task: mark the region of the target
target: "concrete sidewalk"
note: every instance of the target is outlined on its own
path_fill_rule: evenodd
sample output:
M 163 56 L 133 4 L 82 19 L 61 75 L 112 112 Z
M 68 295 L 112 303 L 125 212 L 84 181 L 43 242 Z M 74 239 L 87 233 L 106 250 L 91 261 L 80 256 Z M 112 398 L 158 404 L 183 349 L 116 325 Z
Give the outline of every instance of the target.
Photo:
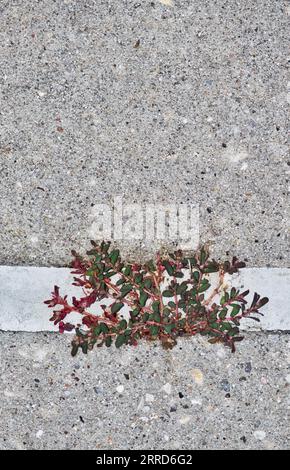
M 156 0 L 152 1 L 60 0 L 5 0 L 0 3 L 0 249 L 0 331 L 0 341 L 0 449 L 290 449 L 290 379 L 289 314 L 290 223 L 289 186 L 290 164 L 287 128 L 290 102 L 289 49 L 290 3 L 286 0 Z M 50 328 L 48 310 L 42 303 L 56 283 L 69 290 L 68 266 L 71 249 L 85 252 L 94 233 L 96 204 L 111 204 L 118 194 L 125 203 L 168 203 L 198 206 L 201 242 L 209 242 L 212 255 L 219 260 L 236 255 L 250 267 L 239 281 L 270 298 L 261 332 L 247 332 L 235 355 L 222 346 L 208 344 L 204 338 L 182 339 L 172 351 L 163 351 L 159 345 L 140 344 L 137 348 L 102 349 L 85 356 L 70 357 L 70 336 L 38 331 Z M 124 257 L 147 257 L 160 248 L 158 243 L 124 241 L 118 243 Z
M 250 266 L 266 266 L 289 267 L 289 158 L 287 140 L 287 121 L 289 101 L 289 2 L 285 0 L 189 0 L 172 0 L 170 7 L 158 0 L 151 1 L 61 0 L 53 1 L 10 0 L 1 2 L 0 11 L 1 30 L 0 35 L 0 226 L 0 264 L 68 265 L 71 249 L 86 249 L 92 236 L 93 210 L 96 203 L 111 203 L 115 195 L 122 195 L 125 202 L 168 202 L 198 205 L 200 209 L 201 239 L 211 242 L 214 256 L 224 257 L 226 252 L 248 260 Z M 124 240 L 123 253 L 141 255 L 144 251 L 143 243 L 131 244 Z M 144 248 L 152 253 L 153 245 Z
M 50 333 L 1 333 L 0 334 L 0 382 L 1 404 L 0 449 L 217 449 L 290 449 L 290 347 L 289 336 L 284 334 L 247 333 L 245 341 L 238 344 L 237 352 L 233 354 L 222 346 L 208 344 L 205 339 L 180 340 L 172 351 L 165 351 L 155 345 L 141 344 L 136 348 L 101 348 L 87 355 L 70 356 L 69 337 Z

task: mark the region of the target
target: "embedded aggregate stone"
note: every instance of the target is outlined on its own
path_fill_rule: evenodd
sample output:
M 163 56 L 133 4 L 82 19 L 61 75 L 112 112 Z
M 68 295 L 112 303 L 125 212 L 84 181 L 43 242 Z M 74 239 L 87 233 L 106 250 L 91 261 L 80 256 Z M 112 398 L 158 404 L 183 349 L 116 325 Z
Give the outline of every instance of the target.
M 7 449 L 163 449 L 290 449 L 289 421 L 290 415 L 290 339 L 288 334 L 274 333 L 248 333 L 244 341 L 240 343 L 235 354 L 224 348 L 224 356 L 217 355 L 222 345 L 211 345 L 204 338 L 180 339 L 175 349 L 165 351 L 158 345 L 142 342 L 138 347 L 108 348 L 98 349 L 87 355 L 78 355 L 77 359 L 70 356 L 70 336 L 51 333 L 26 333 L 0 332 L 0 386 L 1 400 L 0 449 Z M 203 384 L 196 382 L 191 370 L 199 370 L 203 375 Z M 245 364 L 251 360 L 252 372 L 241 380 L 245 371 Z M 226 393 L 220 382 L 230 385 L 230 393 Z M 35 355 L 36 346 L 40 354 Z M 130 375 L 130 380 L 126 379 L 125 374 Z

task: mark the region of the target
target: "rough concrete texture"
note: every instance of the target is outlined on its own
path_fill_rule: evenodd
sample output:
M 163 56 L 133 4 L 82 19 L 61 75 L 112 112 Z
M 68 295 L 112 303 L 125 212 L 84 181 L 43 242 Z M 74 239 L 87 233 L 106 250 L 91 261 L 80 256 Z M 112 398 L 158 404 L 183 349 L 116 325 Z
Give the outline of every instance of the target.
M 1 176 L 0 199 L 0 263 L 12 264 L 64 265 L 68 262 L 71 248 L 85 248 L 90 237 L 91 211 L 95 203 L 108 203 L 115 194 L 123 195 L 125 201 L 199 203 L 202 241 L 212 241 L 215 256 L 224 255 L 225 251 L 247 258 L 251 265 L 289 266 L 289 208 L 289 161 L 286 129 L 287 108 L 289 100 L 289 60 L 288 39 L 290 10 L 288 1 L 256 0 L 174 0 L 166 5 L 161 1 L 56 0 L 52 2 L 24 0 L 1 0 L 0 5 L 0 168 Z M 133 248 L 125 243 L 130 253 Z
M 69 337 L 50 333 L 0 333 L 0 362 L 1 420 L 0 449 L 225 449 L 290 449 L 289 413 L 290 407 L 290 348 L 289 335 L 250 333 L 234 354 L 220 345 L 210 345 L 203 339 L 181 340 L 172 351 L 164 351 L 158 346 L 143 344 L 137 348 L 101 349 L 86 356 L 69 357 Z
M 73 278 L 68 268 L 60 268 L 0 266 L 0 297 L 1 301 L 0 330 L 21 331 L 56 331 L 57 329 L 49 319 L 52 313 L 43 302 L 49 298 L 54 285 L 60 286 L 61 295 L 68 295 L 69 300 L 74 296 L 79 297 L 83 295 L 81 289 L 71 285 Z M 268 296 L 270 301 L 262 310 L 263 316 L 260 323 L 249 320 L 242 322 L 241 328 L 260 330 L 281 330 L 290 331 L 290 269 L 272 268 L 251 268 L 242 269 L 238 275 L 231 276 L 227 282 L 229 286 L 233 285 L 241 290 L 250 289 L 248 300 L 250 302 L 255 291 L 262 296 Z M 99 305 L 105 303 L 104 299 L 90 308 L 91 313 L 98 313 L 102 312 Z M 215 287 L 213 282 L 211 290 Z M 80 321 L 77 314 L 77 321 Z

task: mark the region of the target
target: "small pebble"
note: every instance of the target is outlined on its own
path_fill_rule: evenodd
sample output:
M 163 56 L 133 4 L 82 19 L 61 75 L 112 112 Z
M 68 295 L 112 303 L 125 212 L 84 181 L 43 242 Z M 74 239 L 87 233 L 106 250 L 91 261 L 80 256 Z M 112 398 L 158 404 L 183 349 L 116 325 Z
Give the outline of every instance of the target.
M 122 394 L 124 390 L 124 386 L 122 385 L 120 385 L 116 387 L 116 391 L 120 394 Z
M 254 436 L 256 439 L 261 441 L 265 439 L 266 435 L 266 432 L 265 432 L 261 430 L 258 430 L 254 432 Z
M 171 384 L 167 383 L 162 387 L 163 391 L 167 394 L 170 394 L 172 390 L 172 388 Z
M 204 380 L 203 378 L 203 374 L 201 370 L 199 369 L 193 369 L 192 371 L 192 375 L 194 380 L 196 384 L 201 385 L 202 385 Z
M 38 432 L 37 430 L 36 436 L 37 438 L 41 438 L 43 434 L 43 430 L 39 430 Z
M 223 359 L 225 358 L 227 354 L 225 348 L 219 348 L 216 353 L 216 354 L 219 359 Z
M 287 383 L 290 384 L 290 374 L 288 374 L 288 376 L 287 374 L 285 378 Z
M 226 392 L 230 392 L 230 382 L 229 384 L 228 380 L 224 379 L 225 380 L 222 380 L 220 384 L 221 384 L 222 389 Z
M 201 406 L 202 404 L 202 400 L 200 399 L 192 399 L 191 402 L 192 405 L 197 406 Z
M 142 411 L 146 413 L 150 412 L 150 407 L 148 406 L 144 406 Z
M 191 419 L 190 416 L 186 415 L 184 416 L 179 419 L 179 423 L 182 424 L 187 424 L 190 420 Z
M 152 403 L 155 399 L 155 397 L 151 394 L 146 394 L 145 397 L 145 401 L 148 403 Z
M 250 373 L 252 369 L 252 367 L 251 362 L 247 362 L 245 366 L 245 372 Z
M 141 399 L 137 407 L 137 411 L 142 410 L 144 405 L 144 399 L 142 396 Z

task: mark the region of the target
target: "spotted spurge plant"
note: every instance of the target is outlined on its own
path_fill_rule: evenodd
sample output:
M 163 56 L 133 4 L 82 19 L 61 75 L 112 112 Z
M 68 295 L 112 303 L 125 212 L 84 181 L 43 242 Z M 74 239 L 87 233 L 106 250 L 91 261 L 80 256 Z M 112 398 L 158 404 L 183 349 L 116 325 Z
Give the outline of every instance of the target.
M 118 249 L 110 249 L 110 242 L 103 242 L 99 245 L 91 241 L 93 248 L 87 252 L 87 257 L 82 257 L 73 251 L 72 274 L 75 274 L 73 285 L 82 288 L 83 296 L 79 299 L 73 297 L 70 305 L 66 296 L 60 296 L 59 288 L 55 285 L 51 300 L 45 301 L 49 308 L 60 307 L 54 310 L 51 319 L 61 332 L 75 330 L 75 336 L 72 342 L 72 355 L 76 355 L 79 349 L 85 354 L 95 346 L 110 346 L 114 343 L 117 348 L 123 345 L 136 345 L 141 339 L 152 340 L 159 339 L 164 348 L 173 348 L 180 336 L 194 336 L 198 334 L 208 336 L 211 343 L 221 342 L 235 351 L 235 343 L 243 339 L 239 332 L 240 321 L 247 317 L 259 321 L 258 315 L 262 315 L 259 309 L 268 302 L 268 297 L 261 298 L 256 292 L 250 304 L 246 300 L 249 290 L 241 292 L 234 287 L 228 288 L 224 276 L 233 274 L 246 265 L 235 258 L 222 263 L 209 259 L 209 253 L 205 247 L 200 248 L 193 256 L 185 257 L 180 250 L 166 256 L 157 255 L 155 260 L 141 264 L 122 261 Z M 73 312 L 80 314 L 80 322 L 75 325 L 64 320 Z M 88 310 L 97 302 L 99 306 L 96 314 Z M 216 285 L 212 286 L 212 278 L 216 279 Z M 107 303 L 101 303 L 105 298 Z

